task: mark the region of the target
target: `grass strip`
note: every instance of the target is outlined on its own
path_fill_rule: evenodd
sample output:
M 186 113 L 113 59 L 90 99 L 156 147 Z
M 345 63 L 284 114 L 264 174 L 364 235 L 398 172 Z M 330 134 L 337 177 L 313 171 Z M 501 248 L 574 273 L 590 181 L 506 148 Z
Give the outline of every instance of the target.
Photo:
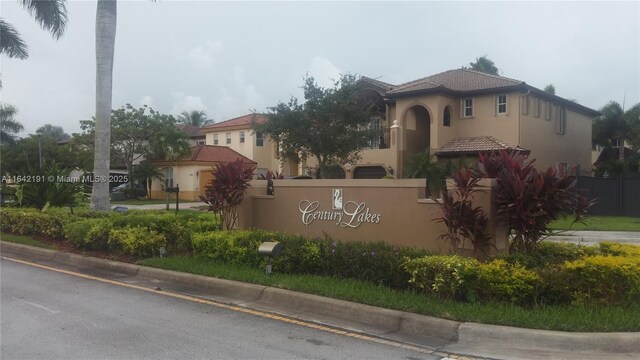
M 585 219 L 585 223 L 576 223 L 571 226 L 571 218 L 566 218 L 560 219 L 550 224 L 550 228 L 554 230 L 580 230 L 603 231 L 640 231 L 640 218 L 632 217 L 604 216 L 591 216 L 586 218 Z
M 515 305 L 492 303 L 488 304 L 470 303 L 462 303 L 423 295 L 407 291 L 398 291 L 366 282 L 309 275 L 301 275 L 273 274 L 267 277 L 262 270 L 227 264 L 218 264 L 202 258 L 182 257 L 170 257 L 166 258 L 153 258 L 140 261 L 142 265 L 269 286 L 356 302 L 386 308 L 460 321 L 492 324 L 527 328 L 582 332 L 619 332 L 640 330 L 640 304 L 624 307 L 598 305 L 554 306 L 540 306 L 532 308 L 523 308 Z
M 57 247 L 47 244 L 41 242 L 35 239 L 30 236 L 22 235 L 17 235 L 2 233 L 0 233 L 0 240 L 15 243 L 32 246 L 41 248 L 52 249 L 57 249 Z

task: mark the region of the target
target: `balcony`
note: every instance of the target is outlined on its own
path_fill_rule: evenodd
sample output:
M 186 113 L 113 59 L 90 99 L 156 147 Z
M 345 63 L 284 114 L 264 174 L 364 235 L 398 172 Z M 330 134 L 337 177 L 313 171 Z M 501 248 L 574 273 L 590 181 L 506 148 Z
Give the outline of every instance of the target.
M 382 128 L 378 129 L 371 130 L 376 133 L 374 137 L 370 142 L 368 148 L 371 149 L 388 149 L 390 142 L 390 133 L 389 128 Z

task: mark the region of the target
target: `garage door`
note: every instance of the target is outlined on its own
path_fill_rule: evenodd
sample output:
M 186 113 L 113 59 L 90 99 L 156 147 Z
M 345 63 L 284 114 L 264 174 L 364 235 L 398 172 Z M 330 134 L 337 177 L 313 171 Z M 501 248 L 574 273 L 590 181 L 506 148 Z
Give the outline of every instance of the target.
M 363 167 L 357 167 L 354 171 L 354 179 L 380 179 L 386 176 L 386 170 L 381 166 L 367 166 Z

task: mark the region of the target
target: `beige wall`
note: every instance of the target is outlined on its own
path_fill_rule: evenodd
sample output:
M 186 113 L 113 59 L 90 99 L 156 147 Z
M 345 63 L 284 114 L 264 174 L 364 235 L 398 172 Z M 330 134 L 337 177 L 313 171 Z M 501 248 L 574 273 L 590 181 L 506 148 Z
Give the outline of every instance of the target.
M 582 170 L 591 171 L 591 152 L 592 118 L 556 104 L 549 120 L 546 119 L 545 102 L 542 103 L 540 115 L 536 118 L 534 110 L 535 97 L 531 96 L 529 114 L 522 114 L 521 139 L 522 137 L 521 147 L 531 150 L 530 158 L 536 158 L 536 168 L 546 168 L 561 163 L 566 163 L 570 169 L 578 164 Z M 559 119 L 558 115 L 563 108 L 566 115 L 566 125 L 564 134 L 557 134 L 557 128 Z
M 286 166 L 282 166 L 277 158 L 275 143 L 268 138 L 264 139 L 263 146 L 256 146 L 256 139 L 255 134 L 251 129 L 236 129 L 228 131 L 224 130 L 206 133 L 206 145 L 214 145 L 214 134 L 218 134 L 218 146 L 227 146 L 252 160 L 257 162 L 257 167 L 258 173 L 265 173 L 269 170 L 282 172 L 284 169 L 284 175 L 298 175 L 297 171 L 297 167 Z M 240 143 L 240 131 L 244 131 L 245 139 L 245 143 Z M 226 133 L 230 133 L 231 139 L 231 144 L 226 144 Z
M 201 165 L 178 165 L 173 167 L 173 182 L 174 186 L 179 185 L 180 189 L 180 198 L 187 200 L 198 200 L 198 195 L 200 195 L 203 190 L 201 186 L 200 176 L 206 176 L 202 173 L 210 172 L 213 168 L 211 166 Z M 164 190 L 164 181 L 153 179 L 152 181 L 151 194 L 152 199 L 166 199 L 166 194 Z M 164 167 L 162 171 L 164 172 Z
M 325 233 L 335 239 L 343 241 L 360 241 L 369 242 L 380 241 L 399 246 L 407 246 L 432 250 L 442 253 L 452 252 L 454 248 L 448 243 L 437 238 L 447 230 L 443 224 L 432 221 L 440 216 L 440 207 L 432 199 L 422 199 L 424 188 L 424 180 L 418 179 L 395 180 L 391 179 L 379 180 L 275 180 L 275 193 L 271 196 L 266 195 L 266 181 L 254 181 L 250 190 L 243 202 L 239 215 L 240 228 L 255 228 L 278 231 L 311 237 L 323 237 Z M 496 183 L 492 180 L 482 179 L 482 191 L 475 199 L 475 205 L 484 207 L 492 220 L 487 231 L 496 234 L 496 248 L 500 251 L 507 251 L 506 233 L 496 226 L 494 219 L 490 214 L 496 211 L 490 206 L 491 188 Z M 319 202 L 316 211 L 343 213 L 341 221 L 316 219 L 312 221 L 312 217 L 305 217 L 303 210 L 315 201 Z M 334 189 L 342 189 L 344 211 L 332 209 L 333 199 L 332 194 Z M 362 208 L 352 221 L 352 214 L 360 203 Z M 457 252 L 469 253 L 469 244 L 465 244 L 467 249 L 461 249 Z M 368 221 L 360 221 L 359 214 Z

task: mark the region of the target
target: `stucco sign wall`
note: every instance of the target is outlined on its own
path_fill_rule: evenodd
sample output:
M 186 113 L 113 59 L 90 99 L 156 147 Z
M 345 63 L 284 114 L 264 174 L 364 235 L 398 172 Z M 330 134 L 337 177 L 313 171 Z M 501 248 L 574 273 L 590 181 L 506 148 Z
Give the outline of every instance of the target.
M 315 221 L 325 221 L 334 222 L 336 226 L 344 228 L 357 228 L 364 223 L 379 224 L 381 219 L 381 215 L 372 211 L 365 202 L 349 201 L 343 202 L 343 189 L 332 189 L 331 202 L 331 209 L 325 208 L 319 200 L 309 200 L 305 199 L 299 202 L 299 208 L 302 223 L 307 226 L 311 224 Z

